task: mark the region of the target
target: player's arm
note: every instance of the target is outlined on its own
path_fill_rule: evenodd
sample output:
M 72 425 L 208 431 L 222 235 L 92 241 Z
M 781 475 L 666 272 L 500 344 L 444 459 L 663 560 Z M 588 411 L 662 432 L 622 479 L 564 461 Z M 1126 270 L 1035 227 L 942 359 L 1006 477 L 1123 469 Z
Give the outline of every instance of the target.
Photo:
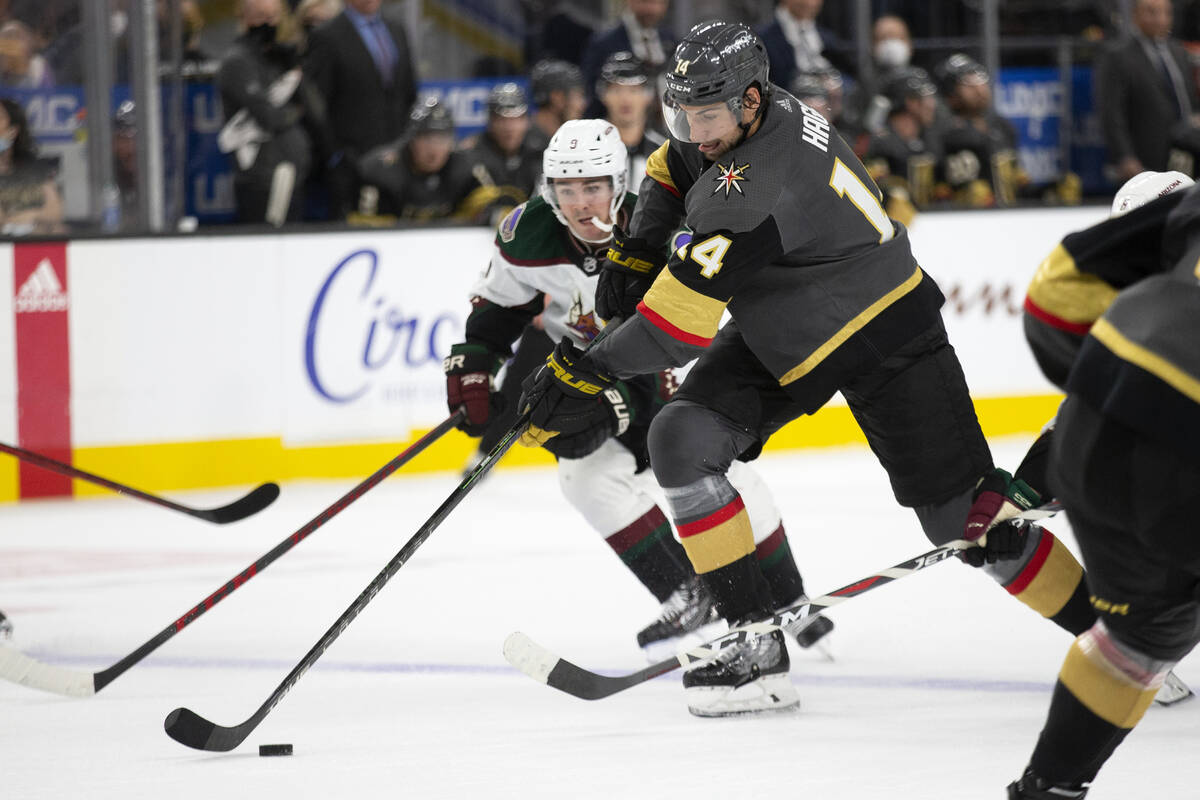
M 482 435 L 492 415 L 501 411 L 501 397 L 495 390 L 494 377 L 512 353 L 511 344 L 518 338 L 525 327 L 544 307 L 544 295 L 521 281 L 506 259 L 498 242 L 488 268 L 473 288 L 472 309 L 465 326 L 465 341 L 453 345 L 443 364 L 447 380 L 447 403 L 452 412 L 461 406 L 466 408 L 467 417 L 459 426 L 470 435 Z
M 630 318 L 640 301 L 666 263 L 670 238 L 681 228 L 686 211 L 683 198 L 691 184 L 686 159 L 678 149 L 679 144 L 668 141 L 659 147 L 647 160 L 646 175 L 639 189 L 638 199 L 627 231 L 616 229 L 599 276 L 595 298 L 596 311 L 602 319 Z
M 742 283 L 758 269 L 776 259 L 783 253 L 781 238 L 773 216 L 768 215 L 752 229 L 737 233 L 725 230 L 697 234 L 673 252 L 666 268 L 660 273 L 628 322 L 589 352 L 588 358 L 599 369 L 620 378 L 682 366 L 698 356 L 709 345 L 716 334 L 726 307 Z

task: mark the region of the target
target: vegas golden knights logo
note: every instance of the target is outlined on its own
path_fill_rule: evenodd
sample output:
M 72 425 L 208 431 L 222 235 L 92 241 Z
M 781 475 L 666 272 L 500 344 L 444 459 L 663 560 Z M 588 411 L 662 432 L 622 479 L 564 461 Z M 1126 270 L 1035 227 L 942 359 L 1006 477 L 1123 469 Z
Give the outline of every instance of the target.
M 682 75 L 686 75 L 688 69 L 690 65 L 690 60 L 684 60 L 680 59 L 677 63 L 675 70 L 676 73 Z

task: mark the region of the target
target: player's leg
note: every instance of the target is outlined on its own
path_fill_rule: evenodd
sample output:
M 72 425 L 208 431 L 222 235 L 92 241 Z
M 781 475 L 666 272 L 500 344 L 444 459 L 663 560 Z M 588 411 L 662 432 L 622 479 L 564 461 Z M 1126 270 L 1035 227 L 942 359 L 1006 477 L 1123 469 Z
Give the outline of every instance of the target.
M 755 542 L 755 557 L 770 589 L 773 607 L 777 610 L 792 606 L 805 599 L 804 582 L 799 570 L 779 511 L 770 490 L 755 467 L 736 459 L 730 466 L 727 473 L 728 480 L 742 498 L 748 513 Z M 833 620 L 824 616 L 808 617 L 788 630 L 802 647 L 807 648 L 814 645 L 834 628 Z
M 1010 799 L 1035 800 L 1046 797 L 1082 797 L 1101 766 L 1139 721 L 1172 666 L 1200 641 L 1200 603 L 1195 591 L 1200 575 L 1200 543 L 1195 540 L 1195 503 L 1200 494 L 1200 469 L 1121 427 L 1103 420 L 1095 411 L 1072 397 L 1064 407 L 1054 449 L 1052 476 L 1068 509 L 1086 565 L 1099 620 L 1073 642 L 1058 676 L 1047 719 L 1025 774 L 1009 788 Z
M 599 533 L 631 572 L 661 602 L 667 601 L 676 590 L 694 576 L 685 553 L 672 532 L 670 522 L 648 491 L 646 483 L 653 480 L 647 472 L 638 473 L 636 458 L 625 445 L 615 439 L 609 439 L 592 453 L 580 458 L 559 458 L 558 477 L 563 494 L 593 529 Z
M 775 610 L 772 589 L 759 564 L 754 533 L 746 503 L 726 474 L 738 457 L 761 448 L 763 421 L 783 416 L 783 409 L 772 406 L 765 389 L 779 385 L 748 350 L 733 324 L 727 324 L 694 367 L 673 400 L 654 418 L 648 443 L 655 476 L 666 497 L 674 521 L 692 565 L 713 594 L 721 616 L 734 625 L 767 617 Z M 684 677 L 690 711 L 704 717 L 794 707 L 799 699 L 788 678 L 789 661 L 782 633 L 777 631 L 740 647 L 730 647 L 714 664 L 689 671 Z
M 901 505 L 913 508 L 928 539 L 938 545 L 961 538 L 978 482 L 994 470 L 990 452 L 979 426 L 960 365 L 940 322 L 886 359 L 877 369 L 845 386 L 843 394 L 876 455 L 888 473 L 896 499 Z M 1020 601 L 1076 635 L 1094 621 L 1082 569 L 1070 551 L 1048 531 L 1029 525 L 1016 558 L 986 566 L 985 571 Z

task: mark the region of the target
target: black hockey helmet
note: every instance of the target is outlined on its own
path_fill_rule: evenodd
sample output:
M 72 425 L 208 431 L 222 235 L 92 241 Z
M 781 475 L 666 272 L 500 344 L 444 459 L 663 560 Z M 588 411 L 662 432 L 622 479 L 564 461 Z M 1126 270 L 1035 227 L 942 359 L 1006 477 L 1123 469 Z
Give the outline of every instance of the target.
M 549 103 L 551 92 L 556 91 L 568 92 L 574 89 L 582 90 L 584 86 L 583 75 L 579 68 L 573 64 L 562 60 L 546 59 L 536 63 L 531 70 L 530 79 L 532 98 L 535 105 L 541 107 Z
M 906 67 L 896 72 L 894 76 L 889 79 L 883 88 L 882 94 L 889 102 L 894 110 L 902 108 L 908 99 L 928 97 L 937 94 L 937 89 L 926 71 L 918 67 Z
M 762 113 L 766 105 L 769 88 L 769 61 L 765 46 L 749 27 L 741 23 L 728 23 L 717 20 L 698 24 L 691 29 L 676 48 L 674 55 L 674 65 L 665 77 L 667 87 L 663 98 L 664 117 L 674 136 L 688 141 L 689 126 L 679 106 L 705 106 L 724 101 L 745 134 L 749 127 L 740 122 L 743 97 L 747 89 L 756 84 L 764 97 L 757 113 Z
M 408 134 L 414 136 L 429 133 L 453 133 L 455 129 L 455 122 L 449 109 L 437 97 L 429 97 L 416 104 L 410 114 Z
M 487 104 L 489 116 L 516 117 L 524 116 L 528 111 L 528 104 L 525 93 L 518 84 L 511 82 L 506 82 L 494 86 L 489 95 Z
M 127 100 L 122 102 L 114 113 L 113 120 L 113 128 L 116 135 L 132 136 L 136 134 L 137 128 L 137 121 L 136 106 L 133 100 Z
M 939 64 L 935 69 L 935 74 L 938 91 L 945 97 L 951 96 L 960 84 L 976 85 L 989 83 L 989 76 L 987 70 L 982 64 L 964 53 L 955 53 Z
M 618 51 L 610 55 L 605 61 L 601 68 L 597 89 L 597 95 L 608 85 L 612 84 L 631 85 L 646 85 L 649 81 L 649 75 L 644 63 L 632 53 L 627 51 Z

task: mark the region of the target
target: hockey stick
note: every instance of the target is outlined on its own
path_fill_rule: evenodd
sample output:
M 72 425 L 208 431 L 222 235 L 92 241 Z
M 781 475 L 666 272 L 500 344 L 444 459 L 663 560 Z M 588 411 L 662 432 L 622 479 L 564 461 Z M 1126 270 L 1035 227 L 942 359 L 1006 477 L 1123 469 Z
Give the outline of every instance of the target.
M 554 654 L 519 631 L 511 633 L 504 642 L 503 653 L 509 663 L 530 677 L 561 691 L 586 700 L 601 699 L 633 687 L 680 667 L 696 667 L 715 659 L 722 649 L 749 641 L 760 635 L 821 613 L 824 609 L 945 560 L 975 544 L 961 540 L 956 540 L 825 595 L 789 607 L 764 620 L 735 628 L 720 636 L 631 674 L 611 677 L 584 669 Z M 1028 520 L 1040 519 L 1056 513 L 1062 506 L 1049 505 L 1019 513 L 1018 518 Z
M 276 483 L 266 483 L 259 486 L 247 495 L 227 505 L 212 509 L 196 509 L 110 480 L 26 449 L 6 444 L 0 442 L 0 451 L 9 454 L 47 470 L 96 484 L 119 493 L 138 498 L 216 524 L 226 524 L 246 518 L 266 508 L 278 497 L 280 490 Z
M 138 648 L 108 668 L 94 673 L 81 672 L 39 662 L 6 645 L 0 644 L 0 678 L 26 686 L 63 695 L 83 697 L 94 695 L 177 633 L 299 543 L 454 427 L 466 412 L 460 409 L 355 487 L 240 573 Z
M 323 635 L 250 718 L 232 727 L 220 726 L 185 708 L 177 708 L 166 717 L 164 725 L 167 734 L 180 743 L 198 750 L 224 752 L 237 748 L 352 622 L 452 511 L 480 482 L 495 464 L 510 448 L 526 426 L 530 415 L 526 412 L 522 414 L 492 450 L 467 476 Z
M 164 721 L 165 732 L 172 738 L 193 749 L 222 752 L 234 749 L 252 732 L 331 645 L 457 506 L 480 482 L 497 462 L 512 446 L 528 425 L 531 415 L 529 409 L 525 409 L 487 456 L 479 463 L 368 585 L 284 679 L 261 706 L 245 722 L 229 727 L 218 725 L 183 707 L 171 711 Z M 588 346 L 595 346 L 622 323 L 621 318 L 613 318 Z

